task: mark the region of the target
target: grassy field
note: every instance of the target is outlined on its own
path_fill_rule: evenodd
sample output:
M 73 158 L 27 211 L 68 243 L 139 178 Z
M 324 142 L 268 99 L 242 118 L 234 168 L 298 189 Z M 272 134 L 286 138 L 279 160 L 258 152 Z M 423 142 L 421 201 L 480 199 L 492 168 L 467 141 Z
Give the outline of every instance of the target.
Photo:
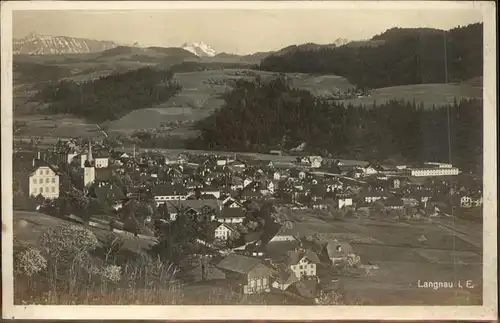
M 15 211 L 13 216 L 14 230 L 14 239 L 23 244 L 37 246 L 40 237 L 47 229 L 54 228 L 60 225 L 69 224 L 73 222 L 36 212 Z M 128 251 L 136 253 L 145 252 L 152 246 L 153 242 L 149 240 L 128 236 L 123 236 L 124 240 L 123 248 Z M 87 227 L 92 231 L 101 242 L 110 232 L 102 229 L 91 227 Z
M 64 138 L 80 136 L 91 137 L 102 136 L 102 132 L 100 132 L 96 124 L 90 123 L 81 118 L 65 115 L 35 115 L 37 114 L 27 115 L 15 115 L 15 121 L 26 122 L 26 127 L 23 127 L 21 131 L 16 136 L 28 138 L 34 136 L 47 137 L 51 137 L 55 138 L 59 137 Z
M 364 105 L 371 106 L 374 102 L 377 104 L 382 104 L 392 100 L 399 100 L 403 99 L 409 101 L 422 102 L 425 108 L 432 108 L 433 105 L 437 106 L 447 104 L 452 104 L 455 98 L 459 101 L 465 98 L 482 98 L 482 87 L 473 82 L 472 83 L 452 84 L 427 84 L 407 85 L 375 89 L 371 91 L 371 95 L 360 98 L 356 98 L 343 101 L 355 105 Z
M 371 276 L 343 277 L 342 282 L 345 294 L 349 301 L 377 305 L 416 305 L 420 304 L 465 305 L 481 304 L 482 260 L 480 246 L 467 242 L 481 240 L 482 230 L 479 225 L 455 218 L 455 231 L 439 224 L 447 221 L 439 219 L 435 221 L 424 220 L 418 221 L 388 221 L 348 218 L 350 219 L 328 221 L 323 217 L 319 218 L 314 212 L 306 210 L 294 210 L 286 212 L 288 220 L 294 223 L 293 232 L 300 236 L 318 233 L 320 238 L 325 241 L 336 239 L 350 242 L 356 254 L 360 256 L 362 264 L 377 265 L 378 269 L 371 270 Z M 431 290 L 417 287 L 419 281 L 460 281 L 464 285 L 467 280 L 471 280 L 477 287 L 470 290 L 458 287 L 451 289 Z M 422 234 L 427 240 L 423 242 L 418 242 Z M 466 226 L 467 232 L 463 230 Z

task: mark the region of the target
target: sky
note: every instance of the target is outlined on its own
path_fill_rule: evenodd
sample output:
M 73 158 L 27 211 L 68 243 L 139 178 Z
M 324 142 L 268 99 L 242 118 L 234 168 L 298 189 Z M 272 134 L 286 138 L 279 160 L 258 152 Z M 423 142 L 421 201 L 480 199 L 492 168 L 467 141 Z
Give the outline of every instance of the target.
M 145 11 L 61 11 L 13 11 L 13 37 L 22 38 L 32 32 L 44 35 L 65 36 L 114 41 L 121 44 L 132 44 L 136 42 L 144 46 L 180 46 L 184 43 L 197 41 L 207 43 L 218 52 L 245 54 L 279 49 L 294 44 L 312 43 L 325 44 L 331 43 L 338 39 L 359 40 L 368 39 L 393 27 L 428 27 L 442 29 L 448 29 L 482 21 L 481 11 L 469 9 L 439 10 L 404 10 L 400 9 L 386 10 L 341 10 L 337 9 L 285 10 L 191 10 Z

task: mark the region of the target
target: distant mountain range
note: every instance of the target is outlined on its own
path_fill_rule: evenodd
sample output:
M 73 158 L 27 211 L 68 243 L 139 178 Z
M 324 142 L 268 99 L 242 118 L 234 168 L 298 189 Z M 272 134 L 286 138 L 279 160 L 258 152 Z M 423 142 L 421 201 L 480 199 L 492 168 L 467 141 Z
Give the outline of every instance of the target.
M 72 54 L 78 54 L 100 52 L 120 46 L 116 43 L 111 41 L 103 41 L 63 36 L 57 36 L 41 35 L 36 33 L 32 33 L 24 38 L 13 40 L 13 50 L 14 54 L 34 55 L 49 55 Z
M 29 55 L 53 55 L 76 54 L 82 54 L 104 52 L 114 49 L 121 51 L 126 51 L 125 48 L 128 47 L 130 51 L 134 51 L 133 48 L 145 48 L 139 42 L 129 45 L 120 44 L 112 41 L 103 41 L 81 38 L 62 36 L 41 35 L 36 33 L 31 33 L 27 37 L 13 40 L 13 48 L 14 54 Z M 179 47 L 168 47 L 169 50 L 176 48 L 185 50 L 201 58 L 205 58 L 215 60 L 220 59 L 229 60 L 258 61 L 272 54 L 277 55 L 283 55 L 297 51 L 316 51 L 321 49 L 338 47 L 349 43 L 348 39 L 339 38 L 330 44 L 322 45 L 310 43 L 299 45 L 292 45 L 277 51 L 262 52 L 246 55 L 240 55 L 228 53 L 218 53 L 209 45 L 203 42 L 187 42 Z M 147 47 L 150 48 L 160 49 L 164 47 Z

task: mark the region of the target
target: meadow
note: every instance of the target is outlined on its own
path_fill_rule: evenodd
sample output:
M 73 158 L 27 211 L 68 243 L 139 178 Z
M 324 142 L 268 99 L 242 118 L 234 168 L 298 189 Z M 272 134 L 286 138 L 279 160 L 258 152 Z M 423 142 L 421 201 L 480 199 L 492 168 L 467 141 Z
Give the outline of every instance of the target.
M 433 107 L 448 104 L 453 104 L 454 100 L 460 101 L 461 99 L 474 98 L 482 98 L 482 87 L 474 83 L 467 83 L 445 84 L 435 83 L 437 84 L 424 84 L 406 85 L 383 88 L 375 89 L 370 91 L 370 95 L 359 98 L 355 98 L 343 101 L 355 105 L 365 105 L 370 107 L 374 104 L 383 104 L 393 100 L 399 100 L 404 99 L 408 101 L 422 102 L 425 108 L 429 109 Z
M 455 305 L 460 304 L 464 305 L 481 304 L 482 286 L 482 252 L 481 247 L 467 242 L 469 239 L 474 241 L 481 240 L 481 227 L 466 220 L 455 219 L 457 231 L 456 236 L 449 228 L 440 225 L 450 220 L 423 218 L 419 220 L 378 220 L 366 218 L 345 218 L 341 220 L 330 220 L 311 210 L 282 210 L 282 220 L 293 222 L 292 233 L 301 236 L 315 236 L 324 241 L 335 239 L 350 242 L 354 251 L 360 258 L 363 265 L 377 266 L 378 269 L 370 269 L 370 274 L 353 277 L 346 276 L 341 279 L 344 295 L 349 302 L 374 305 Z M 417 287 L 419 281 L 461 281 L 462 285 L 469 279 L 477 286 L 468 290 L 456 286 L 451 289 L 431 290 Z M 467 233 L 460 232 L 462 227 L 469 227 Z M 420 236 L 425 236 L 425 241 L 419 241 Z M 467 239 L 463 239 L 464 234 Z

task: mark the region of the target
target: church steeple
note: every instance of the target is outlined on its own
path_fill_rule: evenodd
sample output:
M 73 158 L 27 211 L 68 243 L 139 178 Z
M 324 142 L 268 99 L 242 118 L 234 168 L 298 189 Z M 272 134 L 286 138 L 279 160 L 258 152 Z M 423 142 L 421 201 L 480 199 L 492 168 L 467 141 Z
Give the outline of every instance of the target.
M 93 160 L 92 151 L 92 147 L 91 142 L 89 139 L 88 146 L 88 158 L 87 158 L 90 164 Z

